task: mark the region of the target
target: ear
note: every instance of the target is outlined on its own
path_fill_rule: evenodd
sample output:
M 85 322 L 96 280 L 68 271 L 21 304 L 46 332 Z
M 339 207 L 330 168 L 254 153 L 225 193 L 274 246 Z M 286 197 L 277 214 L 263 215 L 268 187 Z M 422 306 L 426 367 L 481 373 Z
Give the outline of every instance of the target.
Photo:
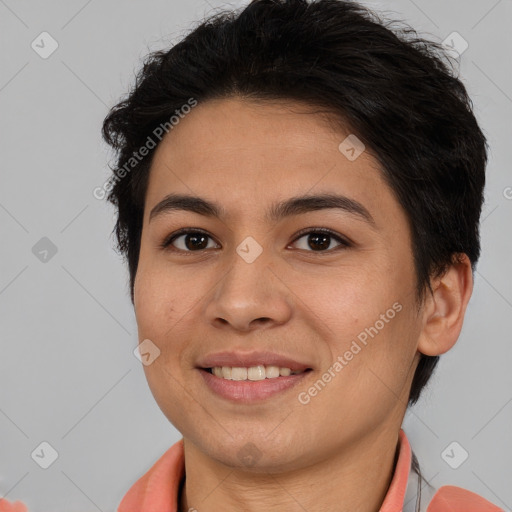
M 470 260 L 466 254 L 457 254 L 458 259 L 456 263 L 452 263 L 443 275 L 433 280 L 431 284 L 433 293 L 428 292 L 423 308 L 423 324 L 418 341 L 418 351 L 429 356 L 435 356 L 445 353 L 453 347 L 460 334 L 467 305 L 471 296 L 473 288 L 473 278 Z

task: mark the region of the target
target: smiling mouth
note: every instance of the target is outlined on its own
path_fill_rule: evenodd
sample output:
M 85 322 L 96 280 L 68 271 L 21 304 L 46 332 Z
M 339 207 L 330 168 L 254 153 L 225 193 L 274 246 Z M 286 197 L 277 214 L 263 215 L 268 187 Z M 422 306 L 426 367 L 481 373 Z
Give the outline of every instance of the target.
M 311 368 L 307 368 L 303 370 L 292 371 L 290 368 L 271 365 L 256 365 L 258 366 L 244 367 L 239 367 L 219 366 L 208 368 L 203 368 L 203 370 L 221 379 L 239 381 L 259 381 L 267 379 L 276 379 L 282 377 L 287 377 L 291 375 L 297 375 L 311 371 Z

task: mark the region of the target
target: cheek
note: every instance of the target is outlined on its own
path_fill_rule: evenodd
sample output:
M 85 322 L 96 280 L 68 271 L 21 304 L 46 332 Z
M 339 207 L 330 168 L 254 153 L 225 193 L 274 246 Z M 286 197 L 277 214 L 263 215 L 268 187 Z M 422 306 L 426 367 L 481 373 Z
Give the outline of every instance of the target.
M 159 354 L 151 364 L 142 366 L 149 387 L 158 406 L 171 423 L 179 428 L 190 429 L 186 423 L 190 404 L 189 395 L 185 392 L 183 384 L 184 380 L 182 364 L 183 354 L 186 350 L 186 327 L 187 313 L 191 313 L 189 303 L 192 299 L 189 289 L 180 287 L 179 279 L 174 279 L 169 274 L 158 270 L 154 267 L 150 268 L 146 265 L 140 265 L 134 284 L 134 304 L 140 342 L 148 339 L 158 347 Z
M 142 265 L 138 270 L 134 284 L 134 307 L 140 334 L 147 337 L 155 336 L 161 338 L 190 311 L 198 301 L 201 295 L 197 291 L 201 287 L 190 286 L 190 276 L 185 279 L 185 273 L 171 273 L 155 266 Z
M 173 375 L 182 377 L 182 368 L 190 366 L 191 354 L 190 340 L 192 334 L 198 325 L 198 319 L 205 297 L 205 292 L 210 286 L 200 275 L 178 270 L 171 271 L 167 268 L 158 268 L 159 265 L 146 265 L 140 266 L 134 285 L 134 304 L 139 340 L 149 339 L 157 346 L 160 351 L 157 361 L 161 371 L 151 365 L 144 368 L 148 377 L 148 381 L 160 379 L 167 380 L 163 367 L 167 368 Z
M 398 395 L 407 379 L 415 353 L 415 342 L 419 330 L 413 313 L 414 305 L 411 294 L 410 280 L 392 273 L 366 269 L 364 273 L 354 269 L 346 269 L 321 280 L 318 275 L 314 280 L 302 277 L 301 285 L 295 288 L 302 302 L 306 304 L 316 325 L 315 330 L 321 332 L 326 353 L 325 364 L 340 362 L 337 374 L 344 377 L 337 379 L 338 385 L 344 388 L 343 392 L 356 395 L 379 396 L 383 394 Z
M 168 291 L 164 281 L 160 279 L 157 273 L 148 271 L 143 267 L 138 269 L 134 285 L 134 305 L 136 318 L 140 336 L 152 339 L 157 336 L 159 328 L 162 326 L 162 320 L 166 313 L 171 313 L 173 309 L 172 303 L 167 295 Z
M 330 328 L 331 334 L 338 333 L 349 337 L 357 334 L 374 323 L 399 297 L 400 293 L 392 283 L 379 277 L 383 272 L 376 268 L 364 267 L 351 265 L 341 267 L 323 275 L 297 275 L 293 289 L 294 293 L 300 298 L 299 304 L 303 304 Z
M 409 387 L 415 368 L 413 364 L 416 350 L 418 327 L 412 314 L 411 303 L 394 302 L 384 303 L 378 314 L 368 318 L 365 325 L 358 325 L 357 330 L 352 333 L 349 346 L 345 345 L 344 359 L 352 358 L 351 362 L 345 367 L 347 380 L 356 384 L 359 395 L 369 397 L 368 404 L 372 404 L 368 411 L 371 412 L 371 407 L 381 408 L 383 414 L 394 405 L 407 402 L 407 396 Z M 353 351 L 358 354 L 352 355 Z

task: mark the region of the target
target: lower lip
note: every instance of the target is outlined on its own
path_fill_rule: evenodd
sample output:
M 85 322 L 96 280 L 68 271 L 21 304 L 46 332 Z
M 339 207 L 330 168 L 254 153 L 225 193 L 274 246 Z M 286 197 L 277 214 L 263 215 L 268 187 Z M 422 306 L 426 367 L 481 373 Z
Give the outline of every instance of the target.
M 311 371 L 306 371 L 298 374 L 254 381 L 247 380 L 243 381 L 237 381 L 225 379 L 216 376 L 203 369 L 199 369 L 200 373 L 210 390 L 222 397 L 240 403 L 251 403 L 257 401 L 263 400 L 278 393 L 286 391 L 295 386 L 305 378 Z

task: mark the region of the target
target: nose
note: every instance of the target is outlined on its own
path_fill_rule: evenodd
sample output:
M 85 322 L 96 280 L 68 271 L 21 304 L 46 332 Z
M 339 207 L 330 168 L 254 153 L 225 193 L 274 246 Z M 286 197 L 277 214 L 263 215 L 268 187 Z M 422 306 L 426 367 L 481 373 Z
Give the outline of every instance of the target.
M 278 272 L 270 267 L 268 259 L 264 255 L 265 251 L 254 262 L 248 263 L 236 253 L 231 257 L 229 269 L 215 287 L 206 307 L 206 313 L 208 321 L 217 328 L 229 328 L 239 331 L 249 331 L 284 324 L 290 319 L 292 311 L 291 292 Z

